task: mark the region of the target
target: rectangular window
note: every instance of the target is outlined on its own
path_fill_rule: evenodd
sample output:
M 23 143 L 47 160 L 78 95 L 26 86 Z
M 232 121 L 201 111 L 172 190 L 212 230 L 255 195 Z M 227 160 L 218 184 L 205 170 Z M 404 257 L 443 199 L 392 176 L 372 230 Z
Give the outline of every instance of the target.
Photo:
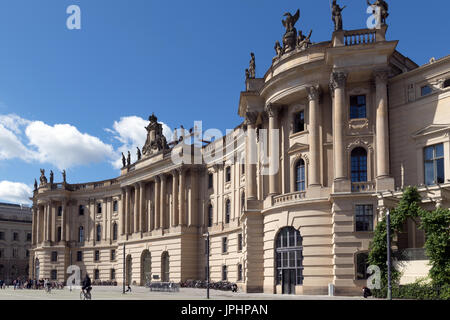
M 366 253 L 358 253 L 356 257 L 356 268 L 357 266 L 356 275 L 356 279 L 359 280 L 364 280 L 368 278 L 367 272 L 368 264 L 368 254 Z
M 425 183 L 427 185 L 433 185 L 443 183 L 445 182 L 444 165 L 444 149 L 443 144 L 440 144 L 424 148 L 424 161 Z
M 115 280 L 116 278 L 115 269 L 111 269 L 111 275 L 110 276 L 111 280 Z
M 82 251 L 77 251 L 77 262 L 79 262 L 83 261 L 83 255 Z
M 53 269 L 52 271 L 51 269 L 51 280 L 57 280 L 57 270 Z
M 79 214 L 80 216 L 84 215 L 84 205 L 79 205 Z
M 97 203 L 97 214 L 101 214 L 102 212 L 102 203 Z
M 99 261 L 100 259 L 100 251 L 99 250 L 95 250 L 95 254 L 94 259 L 95 261 Z
M 58 258 L 58 253 L 56 251 L 52 251 L 51 254 L 51 262 L 57 262 Z
M 100 279 L 99 275 L 99 271 L 100 270 L 96 269 L 94 271 L 94 280 L 99 280 Z
M 111 250 L 111 261 L 114 261 L 116 258 L 116 251 L 115 250 Z
M 230 182 L 231 180 L 231 167 L 229 166 L 227 167 L 226 168 L 226 182 Z
M 227 253 L 227 244 L 228 240 L 227 237 L 223 237 L 222 240 L 222 253 Z
M 5 240 L 5 233 L 4 232 L 0 232 L 0 240 Z
M 214 174 L 210 173 L 208 175 L 208 189 L 212 189 L 213 187 L 213 175 Z
M 355 230 L 358 231 L 373 231 L 373 205 L 356 205 L 355 208 Z
M 57 232 L 57 240 L 59 243 L 62 239 L 62 231 L 61 227 L 58 227 Z
M 117 212 L 118 210 L 118 202 L 119 201 L 115 200 L 113 202 L 113 212 Z
M 13 256 L 12 254 L 13 258 L 18 258 L 18 249 L 17 248 L 13 248 Z
M 428 95 L 432 93 L 432 88 L 428 85 L 421 87 L 421 96 L 425 96 Z
M 351 96 L 350 99 L 350 119 L 362 119 L 367 117 L 366 110 L 366 96 L 364 95 L 357 95 L 355 96 Z
M 242 251 L 243 244 L 242 241 L 243 240 L 242 235 L 240 232 L 238 235 L 238 251 Z
M 26 253 L 26 257 L 29 257 L 29 250 L 27 248 Z
M 4 251 L 4 249 L 2 248 L 0 248 L 0 257 L 1 259 L 5 258 Z
M 13 235 L 13 241 L 18 241 L 19 239 L 19 234 L 16 232 L 14 232 Z
M 305 131 L 305 115 L 304 111 L 301 111 L 294 114 L 294 132 L 292 133 L 296 133 Z
M 62 215 L 62 206 L 58 206 L 58 211 L 57 209 L 58 214 L 57 212 L 58 217 L 61 217 Z
M 222 281 L 227 281 L 227 266 L 223 265 L 222 268 Z
M 27 240 L 28 242 L 32 240 L 32 233 L 27 233 Z
M 242 264 L 238 264 L 238 270 L 237 281 L 242 281 L 243 275 Z

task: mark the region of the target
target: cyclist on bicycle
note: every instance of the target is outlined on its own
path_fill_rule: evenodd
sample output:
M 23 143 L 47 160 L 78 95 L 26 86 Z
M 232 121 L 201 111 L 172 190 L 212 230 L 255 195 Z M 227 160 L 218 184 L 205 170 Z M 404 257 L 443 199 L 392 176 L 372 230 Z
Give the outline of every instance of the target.
M 85 292 L 86 289 L 86 294 L 89 294 L 92 289 L 91 284 L 91 280 L 88 274 L 86 274 L 86 276 L 84 280 L 83 281 L 82 291 Z

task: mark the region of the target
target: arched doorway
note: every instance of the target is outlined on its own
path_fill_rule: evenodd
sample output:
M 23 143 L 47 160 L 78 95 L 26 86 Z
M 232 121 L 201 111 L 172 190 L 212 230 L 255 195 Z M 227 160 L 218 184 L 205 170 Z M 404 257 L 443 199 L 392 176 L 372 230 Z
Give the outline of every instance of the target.
M 38 258 L 36 258 L 35 261 L 35 280 L 39 280 L 40 272 L 40 263 Z
M 142 253 L 141 258 L 141 286 L 145 286 L 147 282 L 151 281 L 151 255 L 149 251 L 145 249 Z
M 131 285 L 132 283 L 132 258 L 130 254 L 126 257 L 126 285 Z
M 276 258 L 276 284 L 281 285 L 283 294 L 295 294 L 295 286 L 303 284 L 303 255 L 302 238 L 299 231 L 292 227 L 285 227 L 279 231 L 276 240 L 275 256 Z
M 169 255 L 167 251 L 163 252 L 161 260 L 161 281 L 164 282 L 168 282 L 170 281 L 169 270 L 170 269 L 169 264 Z

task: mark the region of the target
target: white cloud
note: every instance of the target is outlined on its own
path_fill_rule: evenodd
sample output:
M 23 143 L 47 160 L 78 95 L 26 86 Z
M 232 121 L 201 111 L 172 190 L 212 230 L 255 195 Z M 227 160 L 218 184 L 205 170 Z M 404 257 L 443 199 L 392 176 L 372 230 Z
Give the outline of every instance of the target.
M 149 121 L 137 116 L 129 116 L 125 117 L 121 117 L 119 121 L 115 121 L 113 125 L 113 129 L 104 129 L 109 133 L 113 134 L 115 139 L 123 144 L 117 149 L 118 153 L 118 159 L 113 161 L 112 162 L 113 167 L 117 169 L 122 167 L 121 155 L 122 151 L 126 157 L 129 150 L 130 152 L 132 161 L 135 161 L 137 157 L 136 152 L 138 146 L 141 150 L 146 141 L 147 135 L 146 127 L 149 125 Z M 160 122 L 163 127 L 163 134 L 169 142 L 172 138 L 172 130 L 164 123 Z
M 75 166 L 101 162 L 112 157 L 114 153 L 112 146 L 104 143 L 98 138 L 85 133 L 79 132 L 77 128 L 68 124 L 58 124 L 50 126 L 40 121 L 33 121 L 26 127 L 25 134 L 29 140 L 29 144 L 37 149 L 37 160 L 44 163 L 51 163 L 61 170 L 70 168 Z
M 32 188 L 26 184 L 14 182 L 6 181 L 0 181 L 0 200 L 9 202 L 13 203 L 24 204 L 29 204 L 32 202 L 28 199 L 32 196 Z
M 34 153 L 25 147 L 18 137 L 13 131 L 9 130 L 0 122 L 0 160 L 16 158 L 20 158 L 26 161 L 30 161 L 35 157 Z

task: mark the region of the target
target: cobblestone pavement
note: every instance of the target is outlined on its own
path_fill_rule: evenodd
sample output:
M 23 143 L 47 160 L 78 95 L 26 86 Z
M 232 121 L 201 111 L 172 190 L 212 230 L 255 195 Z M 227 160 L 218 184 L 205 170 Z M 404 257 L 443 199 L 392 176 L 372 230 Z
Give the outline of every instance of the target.
M 132 287 L 132 292 L 123 294 L 121 286 L 114 287 L 104 286 L 92 288 L 92 300 L 199 300 L 206 299 L 206 289 L 201 289 L 181 288 L 179 292 L 172 293 L 166 292 L 150 292 L 148 288 L 140 287 Z M 15 290 L 11 287 L 4 290 L 0 290 L 0 300 L 80 300 L 80 289 L 73 289 L 71 292 L 69 288 L 59 290 L 52 290 L 51 293 L 47 293 L 43 290 Z M 240 292 L 236 293 L 210 290 L 210 295 L 211 299 L 222 300 L 234 299 L 243 300 L 320 300 L 363 300 L 363 297 L 339 297 L 317 296 L 303 296 L 285 295 L 263 294 L 249 294 Z

